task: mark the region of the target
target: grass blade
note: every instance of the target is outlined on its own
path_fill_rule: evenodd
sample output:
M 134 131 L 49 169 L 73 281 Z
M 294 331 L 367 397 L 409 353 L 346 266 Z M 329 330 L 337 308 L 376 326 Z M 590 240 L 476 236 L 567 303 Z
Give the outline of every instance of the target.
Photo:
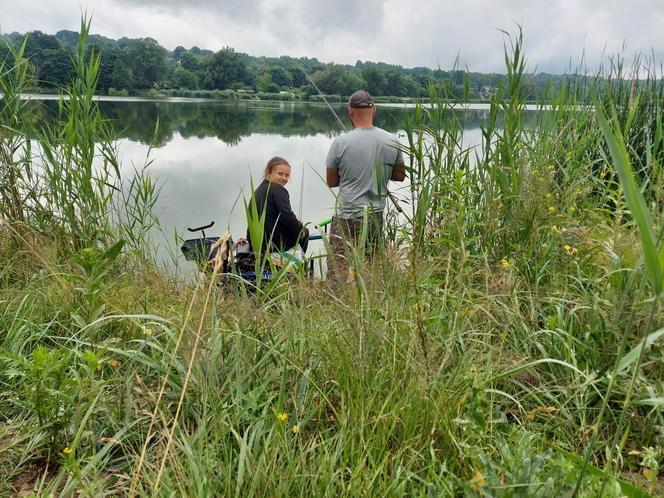
M 662 336 L 664 336 L 664 328 L 659 330 L 648 335 L 642 340 L 628 353 L 620 361 L 618 368 L 618 372 L 622 372 L 630 365 L 639 358 L 642 350 L 649 347 Z
M 640 238 L 642 243 L 647 269 L 655 294 L 660 294 L 662 289 L 662 268 L 657 249 L 656 236 L 654 232 L 652 218 L 646 204 L 643 196 L 637 185 L 624 141 L 620 132 L 615 133 L 600 104 L 597 100 L 595 106 L 599 124 L 608 146 L 620 180 L 627 205 L 638 226 Z

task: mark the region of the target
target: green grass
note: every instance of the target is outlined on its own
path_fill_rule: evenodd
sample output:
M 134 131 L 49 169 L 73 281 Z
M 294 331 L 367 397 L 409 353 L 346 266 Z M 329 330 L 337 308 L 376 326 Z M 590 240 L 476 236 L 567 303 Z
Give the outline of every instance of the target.
M 352 257 L 355 279 L 333 293 L 324 283 L 296 278 L 250 292 L 171 281 L 156 269 L 147 240 L 157 224 L 151 210 L 158 191 L 145 169 L 122 190 L 110 133 L 91 100 L 98 67 L 78 54 L 76 83 L 63 91 L 77 98 L 62 106 L 62 129 L 43 129 L 16 97 L 29 77 L 18 53 L 14 66 L 1 68 L 2 109 L 1 160 L 0 375 L 0 493 L 45 496 L 255 496 L 640 496 L 661 494 L 663 404 L 662 303 L 662 86 L 657 76 L 630 82 L 619 60 L 591 84 L 574 79 L 552 98 L 554 106 L 527 121 L 521 87 L 525 63 L 521 34 L 506 38 L 506 83 L 494 97 L 481 149 L 464 148 L 462 116 L 453 112 L 444 85 L 430 88 L 431 108 L 417 107 L 405 125 L 410 185 L 396 194 L 409 204 L 407 220 L 388 215 L 395 238 L 382 256 L 369 263 L 357 250 Z M 29 154 L 35 135 L 50 150 L 48 175 L 36 177 L 37 155 Z M 35 202 L 37 194 L 72 202 L 53 212 Z M 93 154 L 107 155 L 107 168 L 89 168 Z M 254 231 L 260 232 L 261 219 L 248 201 Z

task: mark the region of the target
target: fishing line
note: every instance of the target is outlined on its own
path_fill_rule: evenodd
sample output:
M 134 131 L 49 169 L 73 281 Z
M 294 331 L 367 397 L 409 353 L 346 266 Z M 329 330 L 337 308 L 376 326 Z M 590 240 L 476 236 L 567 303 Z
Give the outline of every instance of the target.
M 300 68 L 306 77 L 313 86 L 323 100 L 338 122 L 342 128 L 344 132 L 348 131 L 346 127 L 342 121 L 327 100 L 325 96 L 312 79 L 304 68 L 304 67 L 300 65 Z M 397 199 L 395 195 L 388 190 L 387 192 L 387 196 L 392 202 L 395 207 L 400 214 L 405 214 Z M 354 129 L 354 122 L 353 127 Z
M 304 161 L 302 164 L 302 169 L 301 182 L 300 189 L 299 210 L 298 217 L 301 221 L 302 219 L 303 212 L 304 190 L 304 186 L 305 168 Z
M 309 81 L 313 86 L 316 90 L 336 119 L 342 128 L 344 132 L 347 132 L 347 128 L 329 103 L 322 92 L 317 86 L 303 67 L 301 66 L 300 68 L 303 72 Z

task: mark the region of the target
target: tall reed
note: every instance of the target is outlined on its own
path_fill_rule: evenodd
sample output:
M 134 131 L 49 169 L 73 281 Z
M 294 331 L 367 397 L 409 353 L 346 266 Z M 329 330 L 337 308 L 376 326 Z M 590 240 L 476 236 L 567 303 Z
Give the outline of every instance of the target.
M 31 144 L 27 131 L 33 123 L 33 116 L 29 109 L 29 102 L 21 97 L 33 84 L 28 61 L 24 56 L 27 39 L 26 37 L 19 48 L 10 47 L 10 61 L 0 61 L 0 93 L 2 97 L 0 104 L 0 214 L 8 220 L 23 222 L 28 217 L 25 195 L 31 185 L 30 180 L 34 174 L 31 162 Z

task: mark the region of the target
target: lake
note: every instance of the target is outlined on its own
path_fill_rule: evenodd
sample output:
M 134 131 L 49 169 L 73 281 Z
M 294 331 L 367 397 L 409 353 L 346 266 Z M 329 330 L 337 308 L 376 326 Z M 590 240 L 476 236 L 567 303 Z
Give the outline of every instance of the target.
M 214 227 L 205 233 L 217 236 L 228 229 L 236 239 L 244 234 L 246 227 L 243 201 L 251 195 L 251 180 L 256 186 L 261 180 L 262 172 L 268 159 L 277 155 L 286 158 L 292 165 L 291 181 L 288 185 L 293 211 L 305 221 L 316 223 L 333 216 L 334 196 L 325 183 L 324 161 L 333 138 L 342 132 L 341 126 L 327 106 L 320 104 L 243 101 L 235 102 L 177 99 L 158 100 L 142 99 L 104 99 L 99 102 L 102 115 L 114 123 L 118 138 L 118 147 L 123 175 L 130 175 L 149 161 L 148 172 L 158 181 L 161 191 L 156 210 L 164 236 L 157 236 L 160 260 L 172 261 L 172 255 L 178 253 L 175 234 L 186 237 L 186 228 L 199 226 L 215 221 Z M 412 110 L 403 106 L 379 105 L 374 124 L 398 135 L 406 113 Z M 471 109 L 464 112 L 465 139 L 471 145 L 479 144 L 481 139 L 479 125 L 488 115 L 487 109 Z M 352 126 L 342 103 L 333 107 L 346 126 Z M 398 191 L 399 185 L 395 183 L 391 188 Z M 315 252 L 321 250 L 314 245 L 311 249 Z M 56 105 L 47 101 L 48 106 Z

